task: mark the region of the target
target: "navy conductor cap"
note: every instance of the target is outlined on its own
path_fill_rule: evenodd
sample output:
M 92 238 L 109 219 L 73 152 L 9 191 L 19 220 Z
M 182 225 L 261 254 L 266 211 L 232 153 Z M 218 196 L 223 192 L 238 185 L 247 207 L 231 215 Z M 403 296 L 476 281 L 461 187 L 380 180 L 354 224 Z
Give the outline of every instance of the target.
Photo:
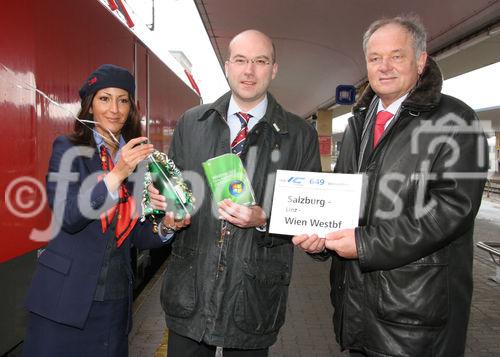
M 127 70 L 118 66 L 110 64 L 103 64 L 90 74 L 90 75 L 86 80 L 79 91 L 79 95 L 82 100 L 89 95 L 94 94 L 100 89 L 112 87 L 126 90 L 132 98 L 135 96 L 135 80 L 131 73 Z

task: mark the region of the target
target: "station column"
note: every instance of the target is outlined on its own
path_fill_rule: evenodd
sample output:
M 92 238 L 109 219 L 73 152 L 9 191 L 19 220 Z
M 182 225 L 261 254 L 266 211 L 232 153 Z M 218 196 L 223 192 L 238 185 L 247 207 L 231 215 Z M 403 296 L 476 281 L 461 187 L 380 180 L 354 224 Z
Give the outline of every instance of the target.
M 496 151 L 495 171 L 500 175 L 500 132 L 496 132 L 496 141 L 495 145 Z
M 323 172 L 331 172 L 332 156 L 332 114 L 333 116 L 332 110 L 318 110 L 317 115 L 316 121 L 316 125 L 320 147 L 321 163 Z

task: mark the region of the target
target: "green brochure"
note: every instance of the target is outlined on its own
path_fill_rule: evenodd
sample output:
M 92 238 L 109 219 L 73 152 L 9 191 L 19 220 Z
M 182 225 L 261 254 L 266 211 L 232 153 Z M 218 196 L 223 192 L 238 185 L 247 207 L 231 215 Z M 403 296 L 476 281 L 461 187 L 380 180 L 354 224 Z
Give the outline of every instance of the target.
M 216 202 L 219 202 L 225 199 L 229 199 L 236 203 L 244 205 L 251 205 L 255 204 L 255 199 L 252 187 L 249 180 L 240 158 L 236 154 L 228 153 L 208 160 L 202 164 L 211 191 Z

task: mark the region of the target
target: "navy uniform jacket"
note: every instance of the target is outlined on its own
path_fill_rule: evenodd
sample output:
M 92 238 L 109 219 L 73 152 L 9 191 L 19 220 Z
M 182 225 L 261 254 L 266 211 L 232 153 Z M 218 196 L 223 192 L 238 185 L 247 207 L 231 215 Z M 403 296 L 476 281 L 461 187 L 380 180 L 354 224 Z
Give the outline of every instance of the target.
M 70 162 L 72 174 L 60 175 L 67 178 L 75 175 L 74 180 L 68 184 L 67 195 L 56 194 L 56 190 L 61 190 L 63 184 L 54 182 L 48 176 L 47 185 L 47 195 L 50 208 L 55 212 L 55 223 L 61 225 L 59 233 L 50 242 L 38 259 L 38 265 L 26 298 L 26 306 L 30 311 L 54 321 L 83 329 L 92 304 L 108 239 L 114 239 L 114 229 L 110 228 L 103 234 L 100 220 L 85 217 L 79 209 L 78 200 L 85 200 L 94 209 L 100 209 L 100 213 L 108 209 L 110 205 L 104 206 L 106 199 L 111 200 L 106 186 L 103 180 L 98 181 L 90 177 L 88 182 L 95 182 L 90 189 L 85 190 L 84 180 L 91 174 L 101 171 L 101 162 L 96 148 L 91 156 L 77 156 Z M 138 221 L 136 225 L 122 245 L 127 251 L 127 263 L 131 264 L 129 250 L 132 244 L 139 248 L 154 248 L 164 245 L 158 235 L 153 233 L 151 223 Z M 68 150 L 76 147 L 66 136 L 60 136 L 54 141 L 52 155 L 49 164 L 49 174 L 60 172 L 61 161 Z M 132 282 L 130 278 L 129 301 L 132 297 Z M 61 209 L 59 205 L 65 205 L 64 213 L 58 214 Z M 132 193 L 132 184 L 127 183 L 128 190 Z

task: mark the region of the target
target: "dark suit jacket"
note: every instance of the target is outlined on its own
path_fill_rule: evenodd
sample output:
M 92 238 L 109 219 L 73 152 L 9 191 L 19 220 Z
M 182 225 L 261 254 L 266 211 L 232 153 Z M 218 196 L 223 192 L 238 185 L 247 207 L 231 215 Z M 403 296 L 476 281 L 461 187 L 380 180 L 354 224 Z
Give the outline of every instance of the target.
M 54 141 L 47 179 L 47 198 L 54 215 L 53 222 L 61 228 L 38 259 L 38 265 L 27 295 L 26 306 L 30 311 L 57 322 L 81 328 L 84 326 L 94 297 L 108 239 L 114 239 L 114 229 L 109 229 L 103 234 L 99 219 L 87 218 L 79 208 L 79 203 L 86 205 L 99 212 L 103 212 L 113 205 L 104 181 L 91 176 L 101 171 L 101 164 L 96 148 L 77 147 L 71 143 L 67 137 L 61 136 Z M 151 224 L 147 221 L 143 224 L 139 221 L 123 244 L 127 251 L 127 260 L 130 265 L 129 249 L 132 245 L 142 248 L 154 248 L 163 245 L 159 236 L 153 233 Z M 132 281 L 130 281 L 129 302 L 132 295 Z M 86 189 L 85 178 L 90 185 Z M 130 191 L 132 193 L 132 185 L 128 183 Z M 64 166 L 68 167 L 65 171 Z

